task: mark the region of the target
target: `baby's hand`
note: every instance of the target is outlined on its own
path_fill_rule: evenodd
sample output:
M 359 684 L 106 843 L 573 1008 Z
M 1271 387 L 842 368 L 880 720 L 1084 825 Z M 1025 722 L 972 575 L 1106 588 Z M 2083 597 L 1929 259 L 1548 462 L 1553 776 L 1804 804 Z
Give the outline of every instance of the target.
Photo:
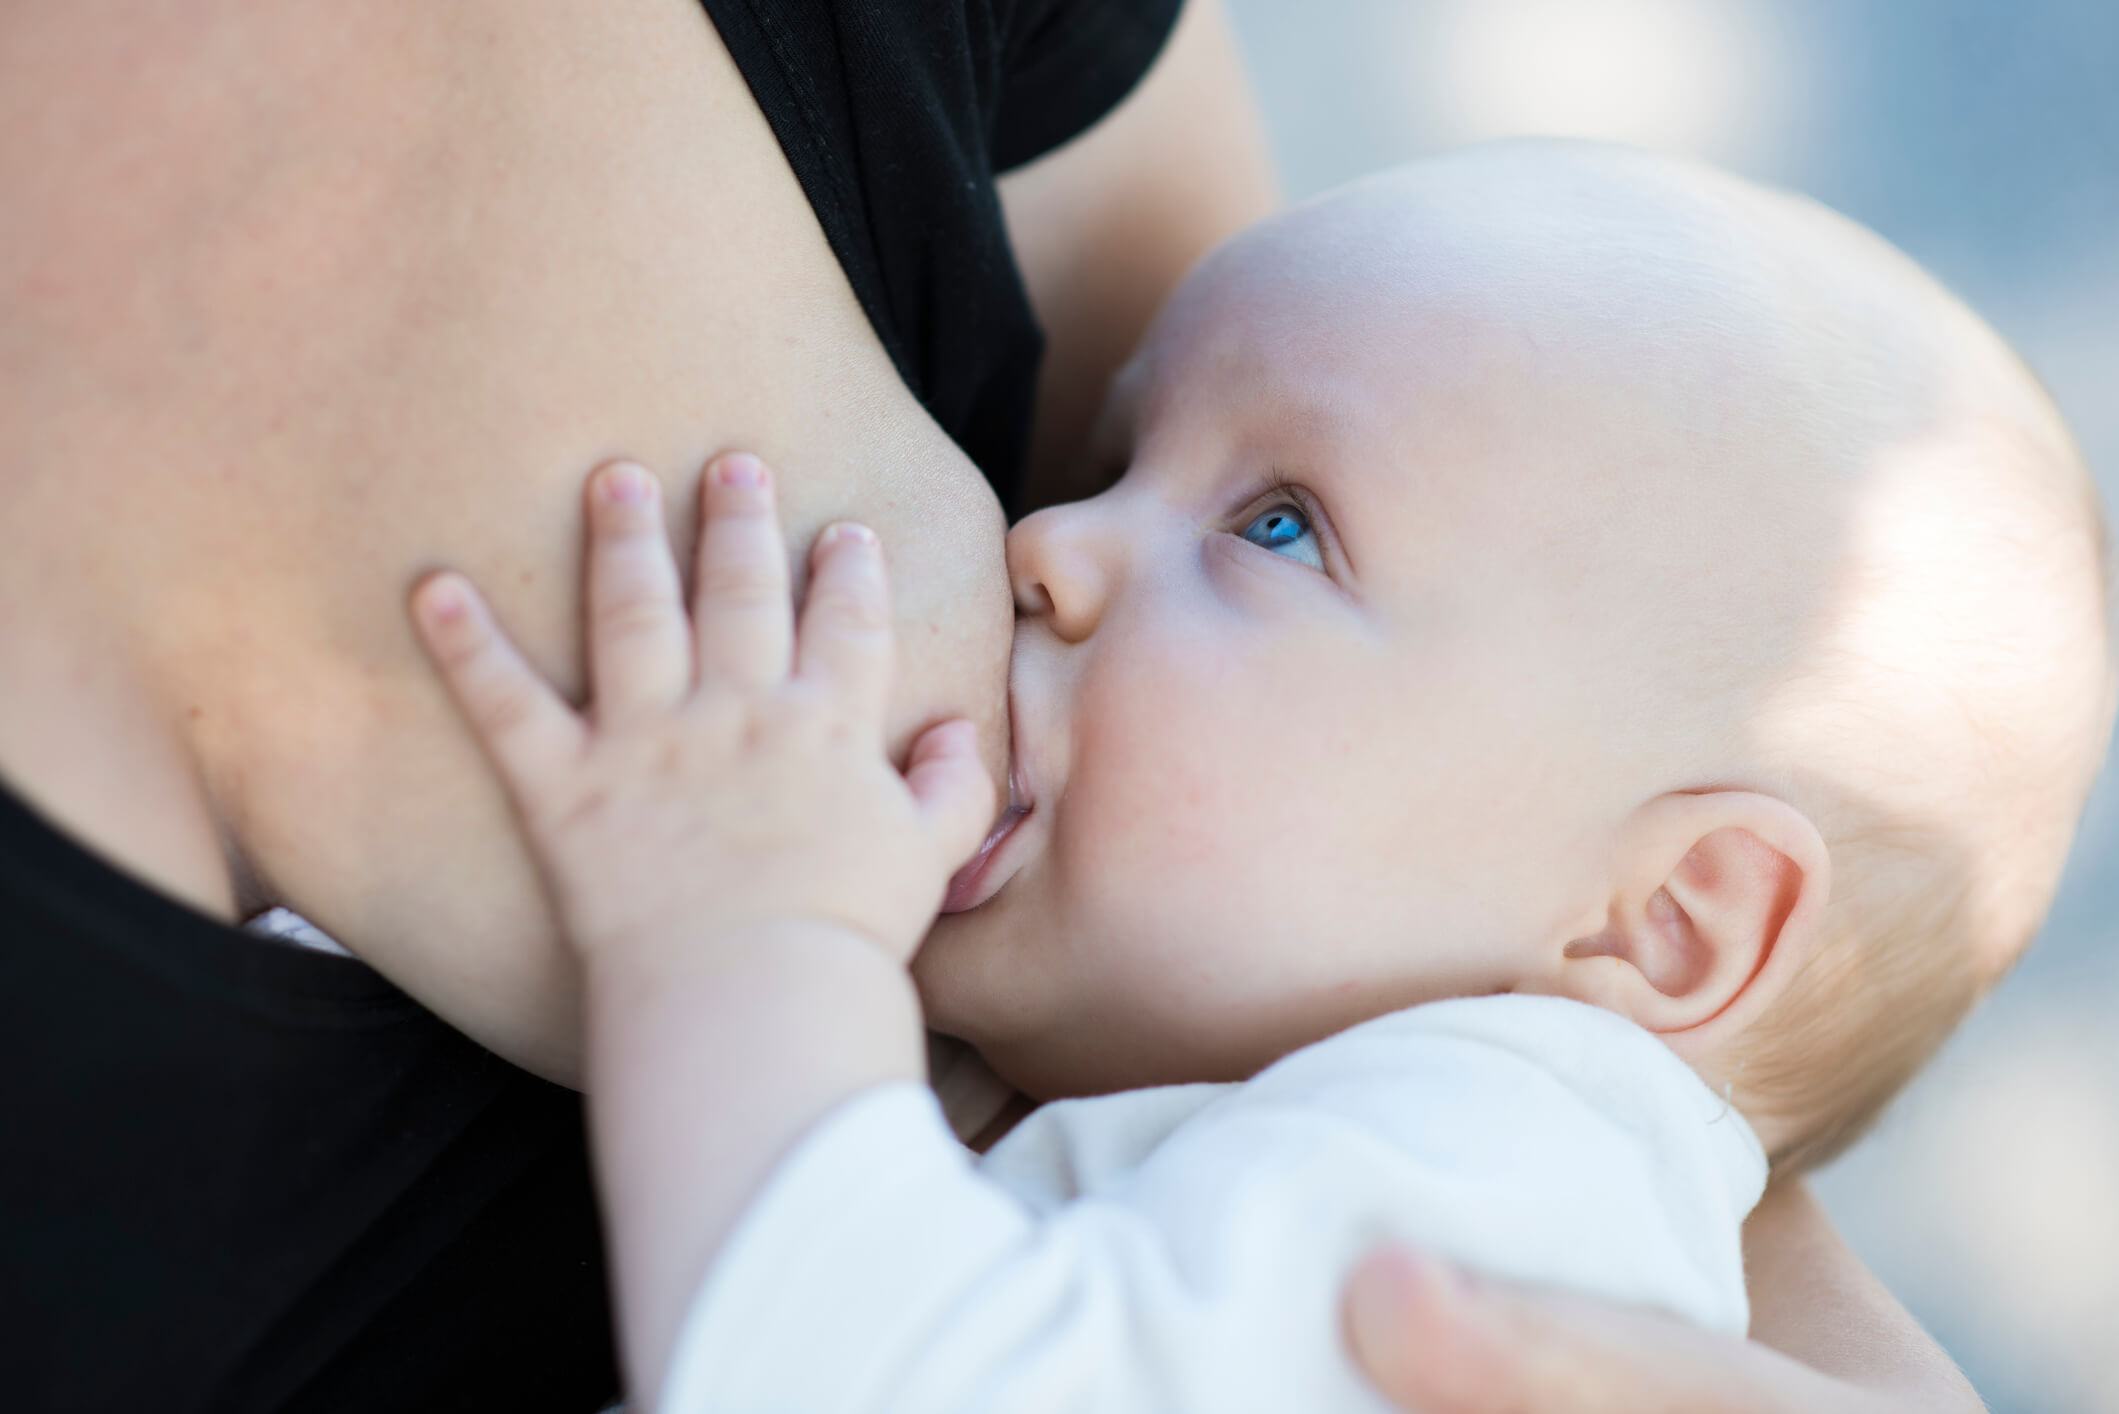
M 688 623 L 654 478 L 636 465 L 608 465 L 590 479 L 586 599 L 592 704 L 577 713 L 523 660 L 462 575 L 436 573 L 416 589 L 412 609 L 423 642 L 510 793 L 567 934 L 585 962 L 663 960 L 783 924 L 824 925 L 861 935 L 899 963 L 909 958 L 939 907 L 950 873 L 978 844 L 994 803 L 969 721 L 942 723 L 920 737 L 902 777 L 886 757 L 883 722 L 895 651 L 881 547 L 865 527 L 836 525 L 817 538 L 799 629 L 790 606 L 789 571 L 767 471 L 754 457 L 727 455 L 703 477 L 692 614 Z

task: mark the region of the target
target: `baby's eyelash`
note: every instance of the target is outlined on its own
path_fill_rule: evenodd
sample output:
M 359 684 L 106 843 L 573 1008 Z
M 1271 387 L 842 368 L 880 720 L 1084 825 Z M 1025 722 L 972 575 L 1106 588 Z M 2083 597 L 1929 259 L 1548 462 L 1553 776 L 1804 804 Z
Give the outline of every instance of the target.
M 1263 478 L 1259 495 L 1255 500 L 1262 500 L 1274 494 L 1285 493 L 1308 511 L 1307 495 L 1287 472 L 1277 467 L 1269 467 Z
M 1250 521 L 1276 504 L 1288 504 L 1298 509 L 1315 537 L 1325 573 L 1329 579 L 1334 575 L 1333 564 L 1341 562 L 1336 539 L 1319 499 L 1282 467 L 1269 466 L 1259 479 L 1255 489 L 1238 505 L 1230 521 L 1231 532 L 1239 534 Z
M 1232 526 L 1239 530 L 1251 519 L 1277 502 L 1293 504 L 1309 518 L 1312 509 L 1310 499 L 1287 473 L 1277 468 L 1269 468 L 1231 509 L 1228 519 Z
M 1262 477 L 1258 489 L 1244 501 L 1235 518 L 1240 526 L 1277 502 L 1284 502 L 1296 506 L 1323 542 L 1323 517 L 1315 496 L 1294 479 L 1290 474 L 1277 467 L 1270 467 Z

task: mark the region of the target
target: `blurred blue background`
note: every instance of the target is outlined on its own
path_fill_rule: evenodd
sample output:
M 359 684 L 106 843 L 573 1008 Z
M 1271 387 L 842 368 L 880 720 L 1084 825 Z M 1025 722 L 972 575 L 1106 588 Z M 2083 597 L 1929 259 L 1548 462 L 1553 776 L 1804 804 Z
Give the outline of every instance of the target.
M 1956 289 L 2018 346 L 2056 392 L 2113 504 L 2119 488 L 2119 0 L 1229 0 L 1291 196 L 1299 198 L 1371 169 L 1474 139 L 1530 132 L 1612 138 L 1708 158 L 1760 180 L 1804 191 L 1878 229 Z M 1868 1141 L 1820 1177 L 1819 1188 L 1854 1245 L 1964 1366 L 1996 1414 L 2119 1412 L 2119 783 L 2108 770 L 2087 816 L 2064 891 L 2040 943 Z

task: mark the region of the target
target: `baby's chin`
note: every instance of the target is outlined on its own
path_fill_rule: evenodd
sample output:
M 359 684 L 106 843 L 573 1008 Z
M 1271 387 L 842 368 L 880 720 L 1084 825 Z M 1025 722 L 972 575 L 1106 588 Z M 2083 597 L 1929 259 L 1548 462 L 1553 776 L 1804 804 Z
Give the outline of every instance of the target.
M 1010 950 L 980 936 L 977 911 L 944 917 L 929 936 L 910 968 L 928 1028 L 970 1044 L 994 1072 L 1016 1089 L 1041 1101 L 1084 1092 L 1067 1048 L 1044 1044 L 1058 1031 L 1050 1012 L 1055 981 L 1029 976 L 1030 969 L 1008 956 Z
M 979 910 L 940 916 L 909 967 L 928 1028 L 977 1044 L 980 1036 L 1004 1032 L 1009 1010 L 1000 1000 L 1023 989 L 1020 981 L 1011 985 L 1010 969 L 984 935 L 989 931 Z

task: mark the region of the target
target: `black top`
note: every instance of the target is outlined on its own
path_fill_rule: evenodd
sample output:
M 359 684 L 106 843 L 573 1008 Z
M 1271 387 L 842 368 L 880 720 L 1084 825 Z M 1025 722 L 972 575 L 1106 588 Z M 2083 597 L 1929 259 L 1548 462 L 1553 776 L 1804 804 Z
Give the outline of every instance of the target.
M 768 119 L 864 309 L 906 383 L 1013 507 L 1025 453 L 1042 340 L 1006 238 L 993 176 L 1056 147 L 1094 123 L 1136 85 L 1172 29 L 1182 0 L 806 0 L 704 0 Z
M 0 788 L 0 1403 L 23 1410 L 596 1410 L 617 1388 L 604 1277 L 578 1097 L 510 1067 L 444 1025 L 361 963 L 250 937 L 192 913 L 78 848 Z M 1007 495 L 1025 443 L 1039 341 L 1002 229 L 992 174 L 1062 142 L 1112 107 L 1146 70 L 1173 23 L 1180 0 L 706 0 L 906 382 Z
M 362 963 L 249 936 L 203 918 L 101 863 L 0 791 L 0 1313 L 0 1398 L 11 1409 L 74 1410 L 595 1408 L 615 1387 L 602 1262 L 577 1096 L 512 1068 L 440 1022 Z

